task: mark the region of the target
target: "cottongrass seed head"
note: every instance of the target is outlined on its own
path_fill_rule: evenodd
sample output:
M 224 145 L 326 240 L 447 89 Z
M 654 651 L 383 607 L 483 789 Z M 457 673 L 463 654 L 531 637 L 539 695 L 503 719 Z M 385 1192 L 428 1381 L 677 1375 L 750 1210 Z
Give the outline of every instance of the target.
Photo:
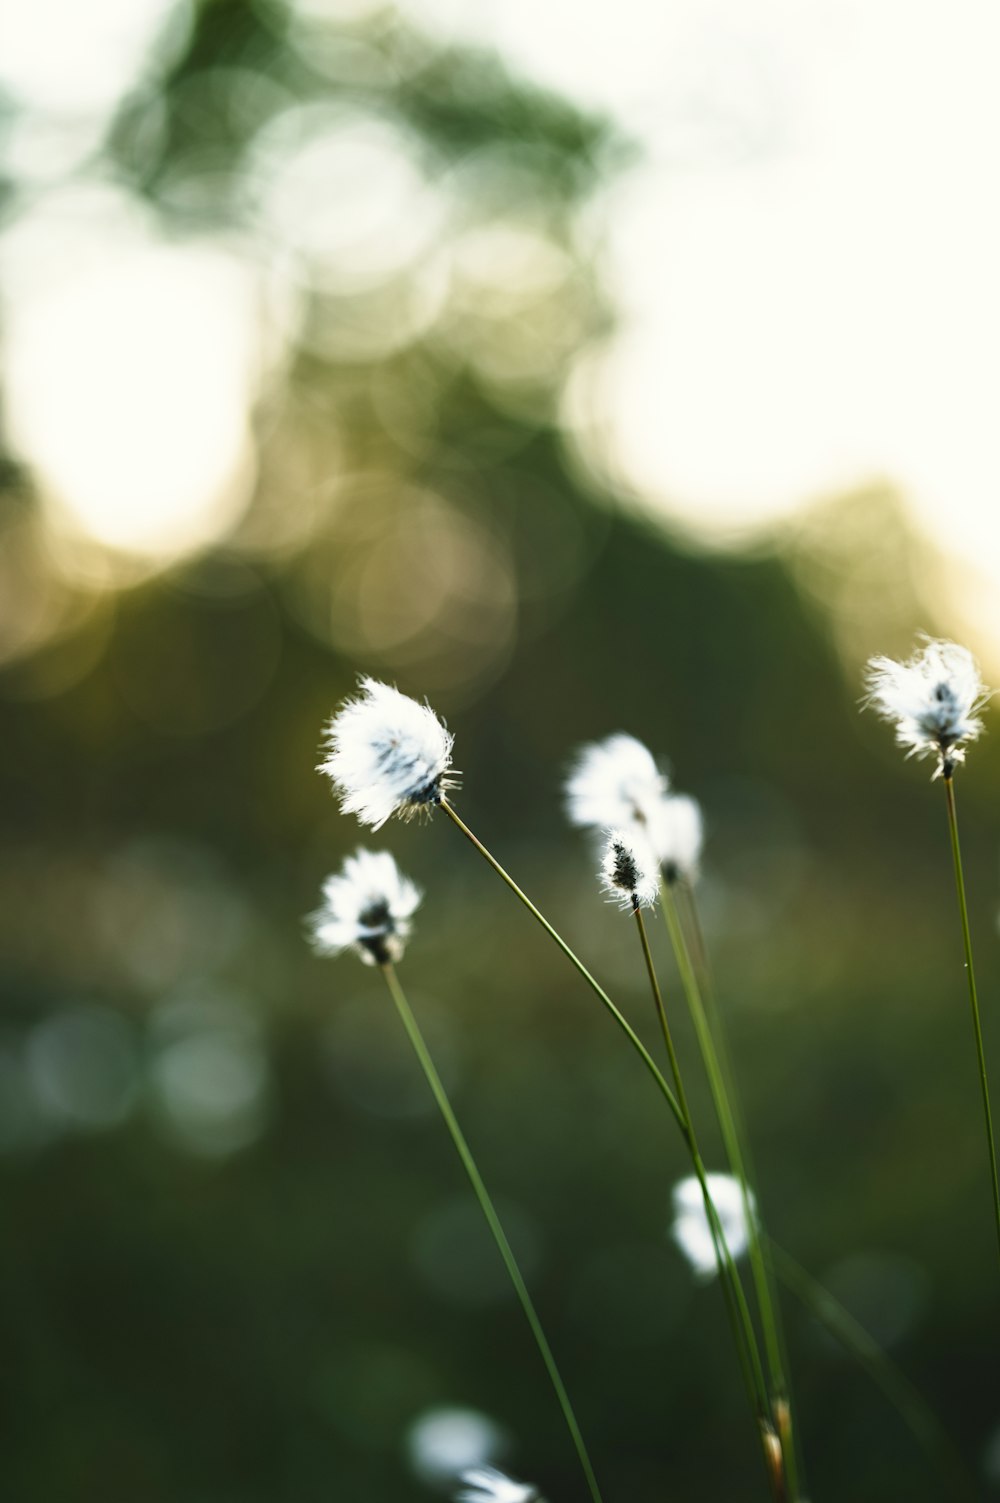
M 717 1262 L 713 1240 L 700 1183 L 695 1176 L 681 1180 L 674 1188 L 672 1195 L 674 1217 L 671 1230 L 673 1238 L 697 1275 L 707 1280 L 717 1273 Z M 747 1250 L 749 1234 L 741 1184 L 735 1177 L 722 1173 L 708 1173 L 706 1180 L 728 1250 L 734 1261 Z M 756 1216 L 756 1208 L 752 1190 L 747 1195 L 752 1215 Z
M 447 789 L 454 786 L 455 779 L 449 776 L 454 737 L 428 706 L 412 699 L 391 686 L 364 676 L 360 681 L 360 693 L 343 704 L 326 726 L 324 737 L 327 753 L 318 768 L 330 777 L 339 796 L 342 812 L 356 814 L 360 822 L 378 830 L 394 813 L 406 817 L 439 804 Z
M 703 822 L 700 806 L 696 800 L 686 795 L 670 794 L 652 811 L 647 828 L 647 838 L 666 881 L 673 882 L 682 879 L 692 883 L 697 876 L 703 840 Z
M 502 1472 L 490 1466 L 469 1468 L 462 1475 L 461 1479 L 465 1485 L 456 1495 L 457 1503 L 540 1503 L 540 1496 L 537 1488 L 530 1484 L 518 1483 Z
M 642 837 L 611 830 L 607 835 L 599 876 L 602 888 L 610 900 L 617 902 L 623 910 L 653 906 L 659 894 L 659 869 L 651 848 Z
M 383 965 L 400 961 L 411 930 L 411 919 L 422 898 L 419 889 L 401 874 L 391 854 L 360 849 L 347 858 L 340 873 L 328 877 L 323 883 L 323 904 L 308 920 L 312 943 L 318 953 L 333 956 L 353 947 L 365 963 Z
M 694 799 L 670 792 L 669 781 L 643 743 L 626 733 L 617 733 L 600 742 L 585 746 L 578 753 L 565 786 L 566 809 L 571 824 L 603 830 L 613 829 L 649 846 L 667 881 L 696 879 L 703 840 L 701 809 Z
M 907 755 L 937 755 L 938 761 L 934 776 L 950 776 L 954 765 L 964 760 L 965 744 L 977 738 L 983 729 L 978 713 L 992 696 L 980 679 L 978 664 L 968 649 L 950 642 L 929 639 L 905 664 L 880 655 L 872 658 L 867 665 L 865 707 L 871 706 L 883 718 L 895 724 L 897 743 L 907 749 Z
M 578 753 L 565 784 L 566 809 L 571 824 L 583 827 L 628 829 L 634 825 L 644 825 L 667 792 L 669 780 L 658 768 L 651 753 L 639 740 L 625 733 L 616 733 L 599 742 L 584 746 Z

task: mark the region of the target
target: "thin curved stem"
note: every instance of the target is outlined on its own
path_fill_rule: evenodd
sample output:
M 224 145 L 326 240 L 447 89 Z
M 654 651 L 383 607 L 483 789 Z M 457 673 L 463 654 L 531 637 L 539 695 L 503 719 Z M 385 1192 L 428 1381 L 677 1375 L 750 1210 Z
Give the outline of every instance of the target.
M 708 1186 L 706 1170 L 700 1153 L 689 1105 L 641 910 L 633 900 L 633 909 L 647 973 L 678 1097 L 686 1122 L 685 1138 L 702 1196 L 721 1281 L 733 1323 L 735 1339 L 747 1364 L 751 1394 L 759 1419 L 769 1415 L 768 1396 L 754 1329 L 740 1279 L 726 1241 L 724 1232 Z
M 602 1503 L 601 1494 L 573 1408 L 553 1354 L 514 1254 L 471 1151 L 463 1134 L 418 1025 L 392 964 L 387 962 L 381 968 L 393 1000 L 469 1179 L 473 1190 L 521 1305 L 556 1395 L 586 1479 L 593 1503 Z
M 659 1068 L 635 1031 L 580 959 L 499 862 L 462 819 L 447 798 L 442 795 L 440 807 L 510 889 L 574 966 L 613 1018 L 641 1058 L 671 1110 L 685 1140 L 689 1143 L 689 1127 L 686 1115 Z M 764 1446 L 765 1462 L 779 1503 L 781 1498 L 780 1459 L 776 1470 L 770 1445 L 774 1432 L 769 1413 L 763 1379 L 758 1383 L 751 1363 L 746 1372 L 749 1393 L 758 1412 L 759 1430 Z M 742 1300 L 747 1326 L 752 1334 L 753 1328 L 738 1275 L 735 1282 L 739 1292 L 737 1307 Z M 709 1197 L 708 1218 L 711 1227 L 716 1212 Z M 762 1408 L 755 1394 L 758 1388 L 763 1396 Z M 759 1352 L 756 1358 L 756 1367 L 760 1370 Z
M 987 1143 L 991 1169 L 994 1216 L 999 1254 L 1000 1252 L 1000 1187 L 984 1048 L 972 952 L 971 938 L 960 849 L 952 773 L 946 766 L 943 780 L 945 789 L 952 852 L 965 956 L 965 966 L 967 977 L 984 1114 Z
M 618 1026 L 625 1034 L 645 1065 L 671 1109 L 681 1131 L 685 1132 L 685 1119 L 676 1097 L 647 1049 L 626 1019 L 607 994 L 565 941 L 520 888 L 509 874 L 463 821 L 446 798 L 442 798 L 441 807 L 450 818 L 553 940 L 574 966 L 611 1015 Z
M 774 1397 L 785 1406 L 786 1423 L 779 1425 L 791 1497 L 798 1497 L 799 1471 L 779 1309 L 767 1267 L 758 1212 L 751 1202 L 747 1167 L 749 1154 L 744 1148 L 734 1105 L 735 1093 L 727 1079 L 729 1072 L 723 1063 L 724 1052 L 720 1036 L 718 1048 L 715 1035 L 720 1033 L 719 1025 L 712 1029 L 677 910 L 672 887 L 666 883 L 661 886 L 662 907 L 682 985 L 697 1036 L 731 1171 L 739 1183 L 748 1233 L 748 1253 L 764 1339 L 765 1350 Z M 692 897 L 691 910 L 695 913 Z

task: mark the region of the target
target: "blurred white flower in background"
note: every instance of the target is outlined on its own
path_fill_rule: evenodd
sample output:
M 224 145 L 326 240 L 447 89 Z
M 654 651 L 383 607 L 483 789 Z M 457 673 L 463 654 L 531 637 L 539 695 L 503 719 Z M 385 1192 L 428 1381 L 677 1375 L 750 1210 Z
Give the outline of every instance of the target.
M 323 904 L 308 920 L 314 948 L 322 955 L 337 955 L 352 946 L 367 965 L 394 963 L 401 959 L 411 928 L 411 919 L 423 896 L 412 882 L 401 874 L 392 855 L 387 852 L 373 852 L 360 848 L 346 860 L 340 873 L 328 877 L 323 884 Z
M 651 812 L 661 804 L 669 786 L 667 777 L 660 770 L 648 749 L 632 735 L 616 733 L 601 741 L 584 746 L 579 751 L 566 781 L 565 790 L 567 815 L 571 823 L 578 826 L 608 829 L 629 828 L 648 821 Z
M 539 1493 L 533 1485 L 516 1482 L 505 1474 L 492 1467 L 480 1467 L 467 1470 L 461 1480 L 467 1485 L 456 1494 L 457 1503 L 538 1503 Z
M 706 1280 L 717 1273 L 717 1260 L 701 1187 L 697 1178 L 692 1176 L 679 1181 L 672 1193 L 674 1216 L 671 1230 L 673 1238 L 697 1275 Z M 728 1249 L 734 1261 L 747 1251 L 748 1229 L 740 1183 L 733 1176 L 722 1173 L 711 1173 L 706 1176 L 709 1193 L 717 1214 Z M 747 1191 L 751 1212 L 755 1215 L 755 1203 L 752 1191 Z
M 431 1484 L 453 1484 L 468 1470 L 495 1462 L 508 1450 L 509 1436 L 500 1425 L 488 1415 L 472 1408 L 443 1406 L 428 1410 L 414 1421 L 407 1434 L 406 1447 L 410 1463 L 418 1477 Z

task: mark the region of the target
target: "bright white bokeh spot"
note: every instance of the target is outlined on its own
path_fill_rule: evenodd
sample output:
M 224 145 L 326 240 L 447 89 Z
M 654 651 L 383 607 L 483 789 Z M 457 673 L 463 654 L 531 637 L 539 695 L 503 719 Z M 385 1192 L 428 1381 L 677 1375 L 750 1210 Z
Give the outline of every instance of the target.
M 101 263 L 87 263 L 75 273 L 70 263 L 25 301 L 11 308 L 5 370 L 10 441 L 33 469 L 59 520 L 108 547 L 151 557 L 174 556 L 223 534 L 240 517 L 249 497 L 255 468 L 247 417 L 259 371 L 258 330 L 254 283 L 249 271 L 219 249 L 131 243 L 117 250 L 107 244 Z
M 283 112 L 256 140 L 250 166 L 251 192 L 262 226 L 273 242 L 298 260 L 302 277 L 323 291 L 344 295 L 362 293 L 405 271 L 430 244 L 439 224 L 441 206 L 426 176 L 413 137 L 384 118 L 324 105 L 301 105 Z
M 741 541 L 806 502 L 878 479 L 900 488 L 916 520 L 941 549 L 995 581 L 1000 577 L 1000 452 L 995 441 L 995 412 L 1000 390 L 1000 214 L 996 207 L 1000 105 L 994 62 L 1000 42 L 1000 11 L 988 0 L 916 8 L 902 0 L 827 0 L 805 7 L 788 0 L 627 1 L 578 25 L 578 8 L 564 0 L 540 8 L 529 0 L 472 0 L 467 14 L 516 66 L 585 105 L 610 109 L 644 149 L 644 161 L 585 216 L 597 242 L 608 235 L 607 269 L 620 321 L 616 335 L 573 374 L 564 410 L 584 460 L 608 481 L 710 540 Z
M 75 0 L 32 0 L 25 4 L 8 3 L 0 6 L 0 80 L 23 104 L 64 114 L 110 110 L 131 88 L 144 69 L 154 45 L 170 21 L 182 31 L 192 8 L 186 0 Z

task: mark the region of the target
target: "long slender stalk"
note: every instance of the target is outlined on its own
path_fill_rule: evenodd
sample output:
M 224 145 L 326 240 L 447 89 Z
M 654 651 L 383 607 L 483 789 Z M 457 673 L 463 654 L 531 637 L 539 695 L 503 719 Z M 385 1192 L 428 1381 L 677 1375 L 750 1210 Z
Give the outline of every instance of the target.
M 882 1349 L 870 1334 L 830 1292 L 781 1247 L 769 1241 L 769 1254 L 778 1275 L 784 1285 L 858 1362 L 896 1410 L 915 1438 L 940 1470 L 946 1485 L 946 1497 L 974 1500 L 979 1496 L 977 1485 L 957 1449 L 932 1410 L 911 1382 Z
M 426 1077 L 517 1295 L 547 1371 L 574 1445 L 594 1503 L 602 1503 L 601 1494 L 581 1431 L 561 1375 L 514 1254 L 455 1114 L 392 963 L 384 963 L 381 968 L 401 1020 Z
M 952 852 L 965 956 L 965 960 L 983 1106 L 992 1180 L 993 1206 L 998 1248 L 1000 1254 L 1000 1187 L 985 1057 L 972 952 L 971 938 L 959 839 L 953 781 L 950 766 L 946 764 L 943 779 L 945 790 Z
M 759 1418 L 769 1415 L 769 1401 L 756 1337 L 740 1279 L 726 1241 L 724 1232 L 708 1186 L 706 1169 L 700 1153 L 689 1105 L 641 910 L 634 900 L 633 909 L 648 977 L 678 1097 L 686 1122 L 685 1139 L 701 1191 L 720 1276 L 733 1323 L 737 1345 L 745 1355 L 751 1382 L 751 1390 Z
M 448 801 L 443 798 L 440 805 L 444 811 L 538 922 L 575 967 L 611 1015 L 642 1059 L 672 1111 L 681 1131 L 685 1132 L 685 1119 L 676 1097 L 647 1049 L 624 1016 L 593 976 L 545 917 L 520 888 L 509 874 L 463 821 Z
M 647 1049 L 624 1016 L 575 953 L 499 862 L 461 818 L 448 800 L 442 796 L 441 808 L 525 907 L 569 960 L 614 1019 L 642 1060 L 669 1106 L 684 1137 L 688 1138 L 687 1119 L 676 1097 Z M 757 1416 L 766 1447 L 767 1406 L 765 1394 L 763 1411 Z M 757 1401 L 752 1379 L 748 1389 L 756 1409 Z M 714 1205 L 708 1217 L 714 1215 Z
M 759 1214 L 751 1202 L 747 1169 L 748 1155 L 743 1145 L 734 1104 L 735 1092 L 730 1088 L 721 1056 L 723 1052 L 708 1019 L 706 1008 L 679 917 L 671 884 L 661 884 L 662 906 L 683 989 L 696 1032 L 731 1171 L 739 1183 L 748 1235 L 748 1253 L 774 1398 L 786 1405 L 787 1422 L 780 1427 L 791 1498 L 798 1497 L 799 1471 L 779 1309 L 772 1287 L 760 1231 Z

